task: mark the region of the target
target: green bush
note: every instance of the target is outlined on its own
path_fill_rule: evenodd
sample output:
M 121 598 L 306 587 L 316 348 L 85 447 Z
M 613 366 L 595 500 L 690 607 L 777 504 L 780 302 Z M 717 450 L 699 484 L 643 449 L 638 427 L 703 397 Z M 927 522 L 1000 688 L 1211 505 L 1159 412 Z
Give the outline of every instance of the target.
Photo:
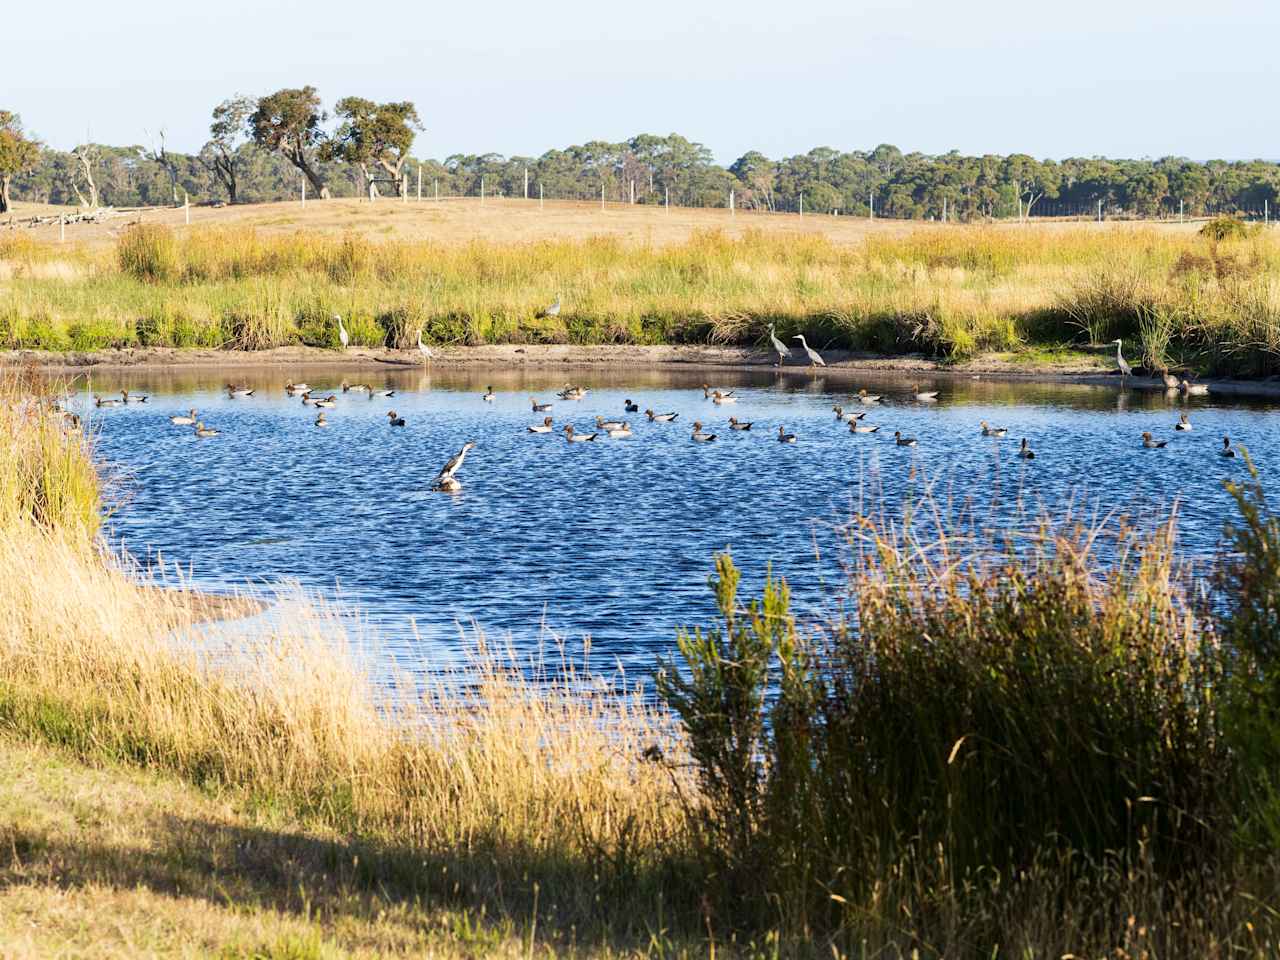
M 1234 239 L 1242 239 L 1248 237 L 1251 232 L 1247 224 L 1235 217 L 1223 215 L 1214 218 L 1206 223 L 1199 231 L 1200 235 L 1216 242 Z
M 1145 538 L 1115 530 L 1117 559 L 1103 572 L 1089 549 L 1097 530 L 1045 530 L 996 550 L 947 529 L 919 537 L 911 520 L 893 528 L 861 527 L 851 587 L 858 613 L 827 624 L 813 636 L 796 633 L 785 584 L 767 579 L 763 597 L 744 608 L 737 602 L 738 573 L 727 556 L 719 558 L 714 584 L 723 626 L 678 637 L 682 664 L 667 664 L 657 681 L 660 695 L 682 720 L 708 801 L 703 836 L 726 900 L 749 915 L 785 903 L 791 923 L 833 930 L 850 919 L 845 905 L 868 902 L 879 879 L 904 868 L 919 871 L 926 885 L 949 889 L 963 876 L 1010 875 L 1062 857 L 1133 864 L 1140 858 L 1169 878 L 1216 861 L 1231 769 L 1214 696 L 1223 668 L 1211 630 L 1204 630 L 1183 595 L 1171 565 L 1171 532 Z

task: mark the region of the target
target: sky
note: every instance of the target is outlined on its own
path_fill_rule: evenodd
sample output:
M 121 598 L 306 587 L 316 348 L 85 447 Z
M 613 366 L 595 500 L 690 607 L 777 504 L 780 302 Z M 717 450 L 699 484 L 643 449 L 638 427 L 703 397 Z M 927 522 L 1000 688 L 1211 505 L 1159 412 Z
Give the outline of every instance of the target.
M 151 144 L 162 127 L 171 149 L 194 152 L 207 140 L 210 109 L 228 96 L 312 84 L 329 107 L 343 95 L 415 102 L 426 126 L 413 151 L 423 158 L 486 152 L 527 155 L 594 139 L 622 140 L 638 133 L 678 133 L 707 145 L 722 164 L 754 149 L 776 158 L 822 146 L 851 151 L 889 142 L 907 151 L 1127 157 L 1280 158 L 1275 99 L 1280 70 L 1270 48 L 1280 26 L 1280 3 L 1236 0 L 1083 0 L 1053 4 L 1024 0 L 924 0 L 894 3 L 847 0 L 654 0 L 624 4 L 594 0 L 351 3 L 334 0 L 230 0 L 208 5 L 177 0 L 64 0 L 54 6 L 12 2 L 0 14 L 0 109 L 17 110 L 29 131 L 60 150 L 84 141 Z

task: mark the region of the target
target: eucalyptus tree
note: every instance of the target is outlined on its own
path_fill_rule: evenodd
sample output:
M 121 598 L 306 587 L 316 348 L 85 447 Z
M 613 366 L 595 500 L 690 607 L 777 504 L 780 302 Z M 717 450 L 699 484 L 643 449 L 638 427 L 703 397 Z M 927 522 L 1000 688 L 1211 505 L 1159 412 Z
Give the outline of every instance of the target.
M 311 184 L 316 195 L 323 200 L 329 198 L 329 190 L 318 164 L 320 150 L 327 138 L 323 128 L 327 115 L 322 109 L 319 95 L 313 86 L 286 88 L 259 99 L 255 109 L 248 119 L 249 129 L 254 142 L 265 149 L 278 152 L 299 170 Z
M 398 195 L 402 195 L 405 187 L 403 172 L 417 131 L 423 128 L 414 103 L 402 102 L 379 103 L 360 97 L 349 96 L 337 101 L 335 112 L 342 122 L 332 137 L 320 149 L 321 158 L 352 163 L 361 170 L 367 184 L 373 189 L 372 167 L 379 167 L 394 184 Z
M 40 161 L 40 144 L 24 132 L 20 117 L 16 113 L 0 109 L 0 213 L 8 213 L 11 207 L 10 191 L 13 178 L 34 170 Z
M 216 178 L 227 192 L 230 203 L 235 204 L 239 197 L 240 179 L 250 159 L 245 153 L 254 148 L 250 145 L 248 121 L 258 107 L 256 98 L 244 95 L 237 95 L 223 101 L 213 109 L 209 140 L 203 147 L 199 156 L 200 161 Z

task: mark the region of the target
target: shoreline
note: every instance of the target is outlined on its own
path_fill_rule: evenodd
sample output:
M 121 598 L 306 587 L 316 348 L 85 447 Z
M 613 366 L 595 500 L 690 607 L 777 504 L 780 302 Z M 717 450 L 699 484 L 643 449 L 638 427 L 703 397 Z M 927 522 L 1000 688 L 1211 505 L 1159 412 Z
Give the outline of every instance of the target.
M 388 367 L 409 370 L 426 366 L 414 351 L 359 347 L 342 352 L 317 347 L 291 346 L 251 352 L 193 348 L 151 347 L 62 353 L 28 350 L 0 351 L 0 368 L 29 367 L 52 373 L 135 370 L 148 371 L 258 367 Z M 482 369 L 494 367 L 549 368 L 710 368 L 748 371 L 775 370 L 771 355 L 755 349 L 701 345 L 593 345 L 497 344 L 491 345 L 436 348 L 431 368 Z M 821 375 L 850 379 L 859 375 L 921 374 L 936 378 L 976 378 L 1013 382 L 1069 383 L 1121 387 L 1116 371 L 1108 368 L 1109 348 L 1078 351 L 1059 361 L 1020 360 L 1016 354 L 985 354 L 960 363 L 948 363 L 916 355 L 888 356 L 835 350 L 823 352 L 828 362 Z M 1280 379 L 1256 380 L 1205 379 L 1212 393 L 1236 396 L 1280 397 Z M 1165 391 L 1161 380 L 1136 376 L 1126 379 L 1127 388 L 1148 391 Z M 780 369 L 789 374 L 808 372 L 808 366 L 798 360 Z

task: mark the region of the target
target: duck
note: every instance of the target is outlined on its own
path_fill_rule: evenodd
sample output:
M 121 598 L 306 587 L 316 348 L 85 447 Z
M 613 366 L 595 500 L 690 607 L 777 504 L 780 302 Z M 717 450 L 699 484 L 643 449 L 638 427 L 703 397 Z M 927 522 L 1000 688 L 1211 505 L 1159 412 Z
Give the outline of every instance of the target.
M 603 430 L 618 429 L 625 425 L 623 421 L 612 420 L 606 421 L 600 416 L 596 416 L 595 419 L 597 430 Z
M 563 429 L 567 439 L 570 443 L 577 442 L 586 442 L 596 440 L 597 434 L 593 433 L 589 434 L 577 434 L 571 424 L 566 424 Z
M 336 395 L 331 395 L 326 398 L 316 399 L 311 401 L 313 405 L 319 408 L 333 409 L 336 405 Z
M 372 389 L 370 385 L 363 383 L 350 384 L 346 380 L 342 380 L 341 387 L 343 392 L 371 392 Z
M 835 413 L 836 419 L 842 421 L 851 421 L 861 419 L 866 416 L 866 411 L 848 412 L 840 405 L 836 405 L 832 408 Z
M 1225 436 L 1223 438 L 1223 446 L 1219 451 L 1219 456 L 1226 458 L 1235 458 L 1236 454 L 1230 443 L 1229 437 Z
M 552 427 L 553 419 L 549 416 L 544 419 L 542 423 L 528 426 L 526 430 L 530 433 L 541 434 L 552 432 Z
M 692 439 L 696 442 L 710 442 L 716 440 L 716 434 L 712 433 L 705 433 L 702 429 L 702 423 L 695 421 L 693 427 Z
M 567 400 L 579 400 L 584 399 L 588 392 L 587 388 L 583 388 L 579 386 L 574 386 L 567 382 L 564 389 L 557 394 L 559 398 Z
M 539 403 L 535 398 L 531 397 L 530 399 L 533 412 L 543 412 L 550 411 L 553 407 L 553 403 Z
M 849 431 L 854 434 L 867 433 L 875 433 L 881 428 L 877 425 L 857 420 L 849 420 Z
M 98 407 L 113 407 L 122 405 L 122 401 L 114 398 L 104 398 L 94 394 L 95 405 Z
M 128 390 L 122 390 L 122 399 L 125 404 L 132 403 L 146 403 L 149 399 L 147 395 L 131 395 Z
M 384 398 L 390 398 L 396 396 L 396 391 L 392 389 L 387 390 L 379 391 L 379 395 Z M 372 400 L 372 393 L 370 397 Z
M 1179 388 L 1183 394 L 1189 396 L 1194 395 L 1201 396 L 1209 394 L 1209 386 L 1206 384 L 1194 384 L 1184 379 L 1179 382 Z
M 169 419 L 172 424 L 177 425 L 194 425 L 197 421 L 196 416 L 197 412 L 193 407 L 186 415 L 180 414 L 171 415 Z
M 309 385 L 305 383 L 295 383 L 290 380 L 286 382 L 285 389 L 288 394 L 293 395 L 307 392 L 309 389 Z
M 626 399 L 624 405 L 624 411 L 627 413 L 639 413 L 639 408 L 638 404 L 629 399 Z
M 779 425 L 777 440 L 782 443 L 793 444 L 797 442 L 797 438 L 795 434 L 789 434 L 785 432 L 785 427 Z
M 436 492 L 456 493 L 462 489 L 462 483 L 455 477 L 449 476 L 433 482 L 431 489 Z
M 397 411 L 391 410 L 386 414 L 389 420 L 389 425 L 392 427 L 404 427 L 406 423 L 405 418 L 398 416 Z
M 326 419 L 325 412 L 321 411 L 314 422 L 315 427 L 320 428 L 326 428 L 330 426 L 330 424 Z
M 981 432 L 983 436 L 1002 437 L 1006 436 L 1008 432 L 1007 427 L 994 427 L 990 425 L 984 420 L 980 421 Z
M 1188 416 L 1185 412 L 1180 415 L 1179 421 L 1174 426 L 1175 431 L 1189 431 L 1193 429 Z
M 657 414 L 651 409 L 646 409 L 645 413 L 650 422 L 673 422 L 678 418 L 679 414 L 675 412 L 661 414 Z
M 194 427 L 194 432 L 196 436 L 201 438 L 214 437 L 220 435 L 220 431 L 211 428 L 207 428 L 203 422 L 197 422 Z
M 717 405 L 732 403 L 736 403 L 738 398 L 730 394 L 724 394 L 717 390 L 713 391 L 712 398 L 713 403 Z
M 629 423 L 625 421 L 616 427 L 608 427 L 605 431 L 610 438 L 619 439 L 632 437 L 633 433 Z
M 301 396 L 301 403 L 304 405 L 317 405 L 322 398 L 313 398 L 311 395 L 311 391 L 307 390 Z
M 1142 434 L 1143 444 L 1144 448 L 1153 449 L 1157 449 L 1164 448 L 1167 444 L 1168 440 L 1156 440 L 1153 436 L 1151 432 L 1147 431 Z
M 878 403 L 882 400 L 882 395 L 869 395 L 865 389 L 860 389 L 858 392 L 857 397 L 860 403 L 865 404 L 873 404 Z
M 245 398 L 253 396 L 256 390 L 245 386 L 234 386 L 228 382 L 226 389 L 231 399 Z
M 914 393 L 914 400 L 921 402 L 936 402 L 939 395 L 939 391 L 919 391 L 917 388 Z
M 746 422 L 737 420 L 737 418 L 731 416 L 728 421 L 731 430 L 744 431 L 750 430 L 754 422 Z
M 493 391 L 492 386 L 490 385 L 486 387 L 486 391 L 482 396 L 482 400 L 486 402 L 494 402 L 496 395 Z
M 1175 390 L 1179 388 L 1179 379 L 1171 374 L 1166 368 L 1161 374 L 1161 378 L 1164 385 L 1167 390 Z
M 728 391 L 712 390 L 708 383 L 703 383 L 702 388 L 704 392 L 704 399 L 709 399 L 715 396 L 721 396 L 728 397 L 733 395 L 735 391 L 731 390 Z
M 912 447 L 917 446 L 917 440 L 914 438 L 902 435 L 900 431 L 895 431 L 894 435 L 896 444 L 899 446 L 905 446 Z
M 1023 437 L 1017 456 L 1024 459 L 1034 459 L 1036 455 L 1030 448 L 1027 439 Z

